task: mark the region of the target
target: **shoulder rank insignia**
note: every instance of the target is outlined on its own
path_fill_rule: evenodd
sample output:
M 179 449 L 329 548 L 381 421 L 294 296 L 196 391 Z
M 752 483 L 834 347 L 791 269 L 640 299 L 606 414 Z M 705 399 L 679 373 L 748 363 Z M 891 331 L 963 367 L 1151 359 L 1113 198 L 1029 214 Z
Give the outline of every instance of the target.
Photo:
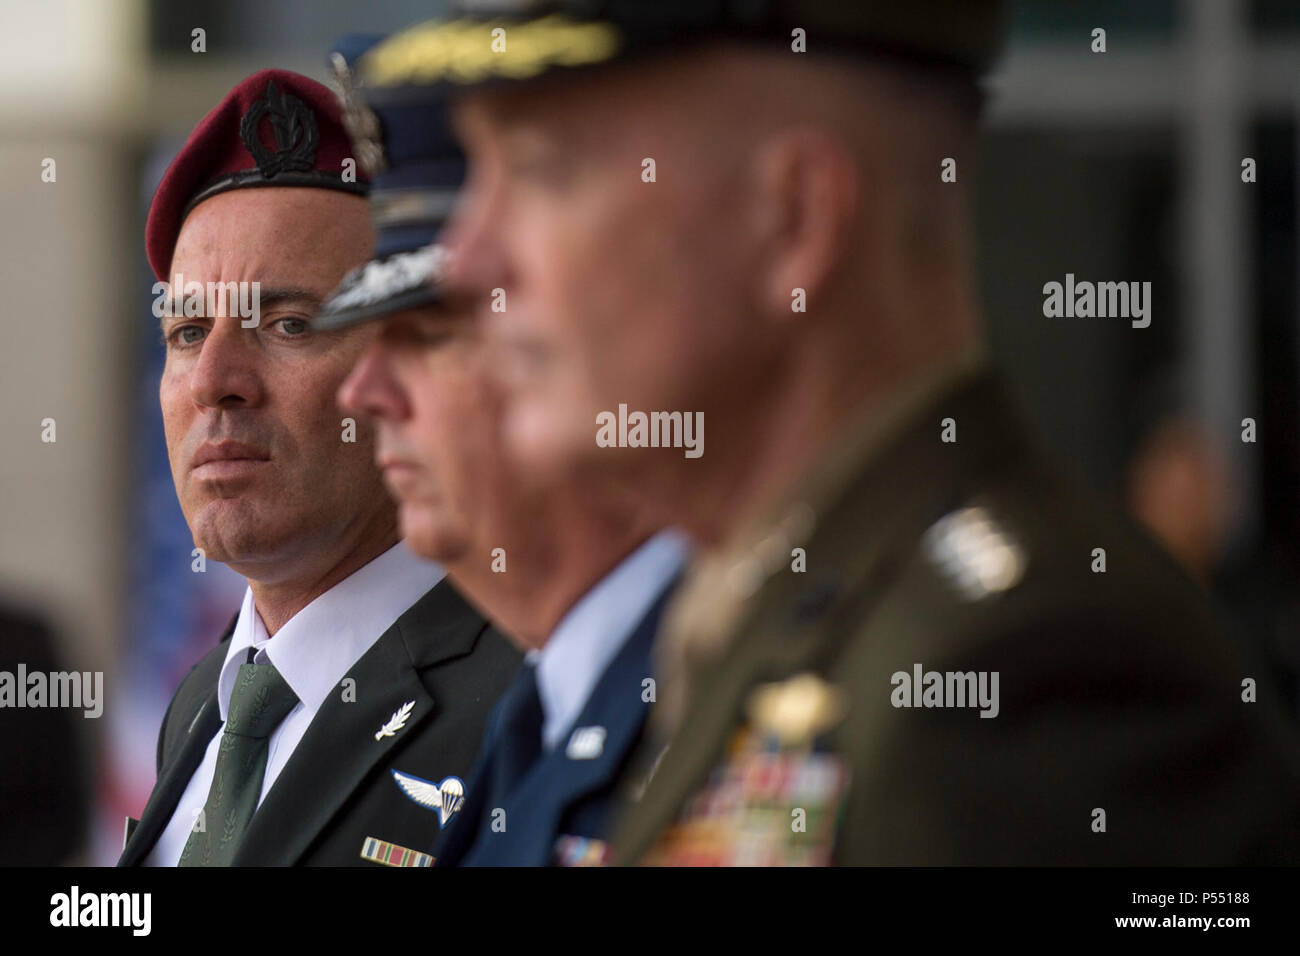
M 439 813 L 440 829 L 445 826 L 448 820 L 464 805 L 464 783 L 460 778 L 453 776 L 446 777 L 440 784 L 395 770 L 390 771 L 399 787 L 407 797 L 421 806 Z
M 373 837 L 366 837 L 360 855 L 362 859 L 387 866 L 400 867 L 430 867 L 435 859 L 429 854 L 379 840 Z
M 1022 579 L 1028 560 L 1023 549 L 1002 525 L 996 521 L 984 507 L 970 506 L 947 514 L 927 530 L 923 537 L 923 547 L 927 557 L 950 583 L 969 601 L 977 601 L 1012 588 Z

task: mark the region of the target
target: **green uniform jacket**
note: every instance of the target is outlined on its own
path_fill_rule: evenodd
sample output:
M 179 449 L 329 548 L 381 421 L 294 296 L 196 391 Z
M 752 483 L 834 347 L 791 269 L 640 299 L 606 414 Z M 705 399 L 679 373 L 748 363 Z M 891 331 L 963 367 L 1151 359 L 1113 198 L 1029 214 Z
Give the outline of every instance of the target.
M 1296 742 L 1280 714 L 1271 684 L 1222 625 L 1209 601 L 1151 541 L 1060 476 L 1035 448 L 996 376 L 982 369 L 927 403 L 880 447 L 815 519 L 805 541 L 806 571 L 792 571 L 788 557 L 748 601 L 725 649 L 694 664 L 681 728 L 666 750 L 651 741 L 640 754 L 638 783 L 654 768 L 643 793 L 628 780 L 629 801 L 615 842 L 614 863 L 659 862 L 773 862 L 773 855 L 683 856 L 681 823 L 710 816 L 712 841 L 788 841 L 775 860 L 809 861 L 790 850 L 825 837 L 829 861 L 841 864 L 1212 864 L 1300 862 L 1300 784 Z M 813 743 L 849 777 L 841 801 L 827 796 L 826 787 L 744 783 L 720 789 L 729 743 L 751 720 L 755 687 L 807 674 L 844 706 Z M 982 719 L 978 707 L 901 707 L 895 673 L 913 675 L 918 664 L 927 672 L 999 672 L 997 715 Z M 810 768 L 810 746 L 786 743 L 787 769 Z M 941 421 L 953 418 L 957 441 L 941 442 Z M 1258 680 L 1258 702 L 1243 701 L 1246 678 Z M 1105 550 L 1105 573 L 1093 571 L 1098 547 Z M 805 810 L 803 834 L 790 822 Z

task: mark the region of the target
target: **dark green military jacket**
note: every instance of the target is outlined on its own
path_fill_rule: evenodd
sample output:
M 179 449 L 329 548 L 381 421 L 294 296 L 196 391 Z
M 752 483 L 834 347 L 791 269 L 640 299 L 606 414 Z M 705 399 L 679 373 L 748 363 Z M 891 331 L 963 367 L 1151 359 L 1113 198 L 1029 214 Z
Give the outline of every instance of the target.
M 1057 472 L 1034 446 L 997 377 L 981 368 L 924 402 L 852 469 L 827 504 L 796 503 L 754 554 L 704 587 L 689 583 L 659 642 L 669 646 L 684 633 L 727 632 L 684 656 L 687 694 L 676 732 L 644 747 L 615 843 L 614 863 L 1065 864 L 1213 864 L 1300 861 L 1300 783 L 1296 745 L 1265 676 L 1226 632 L 1209 601 L 1152 542 Z M 672 695 L 672 673 L 662 673 L 661 693 Z M 732 603 L 731 611 L 714 613 L 709 602 Z

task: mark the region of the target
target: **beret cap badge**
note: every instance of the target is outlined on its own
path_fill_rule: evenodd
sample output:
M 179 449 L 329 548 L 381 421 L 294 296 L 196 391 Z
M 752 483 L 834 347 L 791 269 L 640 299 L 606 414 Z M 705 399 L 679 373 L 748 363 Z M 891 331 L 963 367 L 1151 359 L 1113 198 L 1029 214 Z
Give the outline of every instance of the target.
M 171 258 L 184 221 L 198 205 L 229 190 L 264 187 L 328 189 L 364 198 L 370 190 L 369 179 L 349 161 L 354 154 L 340 119 L 337 97 L 328 87 L 308 77 L 288 70 L 264 69 L 243 79 L 197 123 L 167 168 L 154 193 L 146 222 L 145 243 L 150 264 L 157 278 L 169 279 Z
M 273 79 L 268 83 L 265 96 L 254 103 L 241 119 L 240 136 L 263 176 L 269 179 L 285 171 L 305 172 L 314 169 L 316 151 L 319 141 L 319 132 L 314 114 L 300 99 L 279 89 Z M 264 119 L 269 119 L 276 144 L 275 152 L 268 150 L 261 140 L 260 127 Z

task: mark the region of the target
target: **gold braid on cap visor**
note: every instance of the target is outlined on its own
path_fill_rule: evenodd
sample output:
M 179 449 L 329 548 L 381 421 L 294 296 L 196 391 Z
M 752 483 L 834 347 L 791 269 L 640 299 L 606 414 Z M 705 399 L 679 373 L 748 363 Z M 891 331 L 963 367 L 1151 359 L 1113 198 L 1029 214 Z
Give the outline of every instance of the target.
M 493 78 L 523 79 L 536 75 L 553 66 L 575 67 L 611 59 L 622 45 L 622 35 L 611 23 L 576 21 L 558 13 L 534 21 L 474 20 L 431 21 L 394 35 L 361 57 L 360 70 L 364 85 L 373 88 L 448 82 L 466 84 Z

